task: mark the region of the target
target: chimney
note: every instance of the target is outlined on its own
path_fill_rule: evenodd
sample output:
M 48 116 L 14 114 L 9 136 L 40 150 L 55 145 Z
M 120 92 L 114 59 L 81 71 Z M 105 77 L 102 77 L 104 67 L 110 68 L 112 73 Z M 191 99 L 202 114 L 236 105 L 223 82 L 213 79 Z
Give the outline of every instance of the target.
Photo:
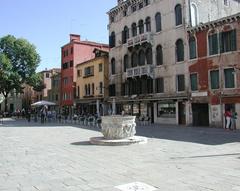
M 80 42 L 80 35 L 74 34 L 70 34 L 70 42 L 75 41 L 76 42 Z

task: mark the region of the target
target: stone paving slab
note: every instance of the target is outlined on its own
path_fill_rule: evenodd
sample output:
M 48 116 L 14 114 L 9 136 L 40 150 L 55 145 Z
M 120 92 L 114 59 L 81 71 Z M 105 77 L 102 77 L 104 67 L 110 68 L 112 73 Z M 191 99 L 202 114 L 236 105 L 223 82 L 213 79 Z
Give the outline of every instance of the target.
M 38 123 L 27 123 L 24 121 L 12 121 L 8 122 L 4 121 L 4 124 L 0 126 L 0 191 L 91 191 L 95 190 L 100 191 L 121 191 L 115 187 L 133 182 L 141 182 L 161 190 L 168 191 L 204 191 L 209 190 L 213 191 L 240 190 L 240 132 L 227 132 L 221 129 L 183 127 L 167 126 L 151 126 L 137 127 L 138 136 L 148 136 L 148 143 L 140 145 L 139 144 L 127 146 L 99 146 L 89 144 L 89 137 L 101 136 L 98 130 L 84 127 L 66 125 L 46 124 L 42 126 Z

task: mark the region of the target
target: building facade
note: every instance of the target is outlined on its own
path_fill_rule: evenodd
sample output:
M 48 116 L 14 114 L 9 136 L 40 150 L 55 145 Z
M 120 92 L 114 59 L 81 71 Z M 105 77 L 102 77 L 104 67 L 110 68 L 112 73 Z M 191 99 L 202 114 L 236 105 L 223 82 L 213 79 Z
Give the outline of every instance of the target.
M 80 36 L 75 34 L 70 34 L 70 42 L 65 45 L 61 48 L 61 97 L 60 95 L 61 102 L 61 106 L 65 109 L 67 113 L 72 112 L 73 108 L 75 105 L 74 101 L 75 97 L 76 87 L 76 81 L 77 77 L 76 68 L 75 68 L 77 64 L 87 61 L 94 58 L 95 54 L 92 51 L 96 48 L 103 50 L 108 50 L 109 46 L 105 44 L 92 42 L 88 41 L 81 41 Z
M 61 70 L 57 68 L 52 68 L 54 69 L 46 69 L 40 72 L 40 74 L 42 78 L 43 82 L 45 86 L 45 87 L 42 91 L 38 92 L 36 91 L 34 92 L 35 102 L 43 100 L 48 100 L 49 98 L 49 94 L 48 96 L 49 90 L 53 89 L 52 88 L 52 76 L 56 74 L 60 73 Z
M 51 77 L 51 89 L 48 90 L 48 101 L 53 102 L 57 105 L 55 105 L 55 110 L 58 111 L 60 110 L 60 95 L 61 85 L 60 87 L 61 83 L 61 74 L 60 70 L 56 71 Z
M 238 1 L 215 1 L 207 0 L 203 2 L 196 0 L 179 0 L 175 1 L 163 0 L 119 0 L 117 6 L 113 8 L 108 12 L 109 18 L 109 42 L 110 46 L 109 61 L 110 80 L 109 85 L 109 90 L 110 102 L 116 100 L 117 109 L 116 113 L 120 113 L 122 109 L 129 114 L 146 117 L 150 117 L 151 122 L 156 123 L 179 124 L 191 124 L 189 105 L 189 92 L 190 88 L 188 62 L 189 58 L 188 49 L 187 27 L 196 26 L 206 22 L 239 12 L 240 5 Z
M 109 63 L 108 56 L 108 52 L 97 49 L 94 48 L 95 58 L 85 62 L 81 63 L 76 66 L 77 75 L 76 86 L 76 100 L 75 100 L 79 114 L 98 114 L 98 116 L 106 114 L 107 110 L 107 103 L 108 93 L 107 89 L 108 85 L 108 69 Z
M 224 117 L 223 115 L 226 110 L 231 110 L 240 113 L 240 36 L 240 14 L 230 16 L 211 22 L 206 23 L 200 26 L 188 29 L 189 49 L 190 50 L 189 73 L 191 89 L 190 100 L 190 112 L 191 110 L 190 120 L 193 124 L 199 126 L 199 125 L 214 126 L 219 127 L 224 126 Z M 237 128 L 240 128 L 240 124 L 237 120 Z

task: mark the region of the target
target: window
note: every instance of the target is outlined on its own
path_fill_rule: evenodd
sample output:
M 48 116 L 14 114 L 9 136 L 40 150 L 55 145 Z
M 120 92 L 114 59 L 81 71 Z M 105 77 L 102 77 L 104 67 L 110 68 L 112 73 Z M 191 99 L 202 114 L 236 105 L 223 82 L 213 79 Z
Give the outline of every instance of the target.
M 132 55 L 131 61 L 132 67 L 136 67 L 138 64 L 138 60 L 136 52 L 135 51 Z
M 58 94 L 56 94 L 55 97 L 55 101 L 58 101 Z
M 152 64 L 152 48 L 148 48 L 146 51 L 146 54 L 147 64 Z
M 77 77 L 81 77 L 81 70 L 79 70 L 81 69 L 77 70 Z
M 180 4 L 179 4 L 175 6 L 175 16 L 176 26 L 183 24 L 182 23 L 182 8 Z
M 156 32 L 158 32 L 162 30 L 161 27 L 161 14 L 158 12 L 155 16 L 156 28 Z
M 234 88 L 235 86 L 234 73 L 234 69 L 232 68 L 227 68 L 229 69 L 224 69 L 224 76 L 225 88 Z
M 86 83 L 85 88 L 85 95 L 88 95 L 88 88 Z
M 103 67 L 102 63 L 100 64 L 99 65 L 99 72 L 102 72 L 102 67 L 103 69 L 102 65 Z
M 86 95 L 90 95 L 91 93 L 90 84 L 88 84 L 87 87 L 87 92 L 88 94 Z
M 211 85 L 211 89 L 219 89 L 219 70 L 212 70 L 214 71 L 210 71 L 210 77 Z
M 71 54 L 73 54 L 73 47 L 71 47 Z
M 114 41 L 116 41 L 115 37 L 115 33 L 114 30 L 111 34 L 111 36 L 109 38 L 109 44 L 110 48 L 116 47 L 115 46 L 116 42 Z
M 49 78 L 49 73 L 46 73 L 46 78 Z
M 116 96 L 115 84 L 111 84 L 110 86 L 109 84 L 109 96 Z
M 94 90 L 95 86 L 94 88 L 94 83 L 92 83 L 92 95 L 94 95 Z
M 221 53 L 225 52 L 234 51 L 236 50 L 236 30 L 233 30 L 229 31 L 220 33 L 220 40 L 221 44 L 220 45 L 220 49 Z
M 125 55 L 124 58 L 124 72 L 126 72 L 126 70 L 128 67 L 128 55 Z
M 145 6 L 149 5 L 149 0 L 144 0 L 145 4 Z
M 144 32 L 144 24 L 143 20 L 140 20 L 138 23 L 139 30 L 139 34 L 143 34 Z
M 176 52 L 177 62 L 184 61 L 184 47 L 182 39 L 178 39 L 176 42 Z
M 183 75 L 177 75 L 177 90 L 178 92 L 186 90 L 185 89 L 185 76 Z
M 197 25 L 198 23 L 198 12 L 197 8 L 195 4 L 191 4 L 191 24 L 193 27 Z
M 66 78 L 63 78 L 63 82 L 65 86 L 66 85 L 68 84 L 68 77 L 64 77 Z
M 156 82 L 155 91 L 157 93 L 163 93 L 164 91 L 164 79 L 162 78 L 157 78 L 155 82 Z
M 94 74 L 94 66 L 91 66 L 84 68 L 84 77 L 93 76 Z
M 80 86 L 77 86 L 77 96 L 79 99 L 80 95 Z
M 67 69 L 68 67 L 68 62 L 64 63 L 63 62 L 62 67 L 63 69 Z
M 140 50 L 139 53 L 139 65 L 141 66 L 145 65 L 145 54 L 143 50 Z
M 156 49 L 156 64 L 158 65 L 162 65 L 163 63 L 163 57 L 162 46 L 160 45 L 158 45 Z
M 176 107 L 175 103 L 158 103 L 157 106 L 157 117 L 166 118 L 175 118 L 176 116 Z
M 122 43 L 125 44 L 126 43 L 128 38 L 129 38 L 129 30 L 127 26 L 125 26 L 123 31 L 122 34 Z
M 151 18 L 149 17 L 147 17 L 145 22 L 146 24 L 146 31 L 149 32 L 151 31 Z
M 229 6 L 229 0 L 224 0 L 224 4 L 225 6 Z
M 153 93 L 153 79 L 152 78 L 148 78 L 147 81 L 147 93 Z
M 73 67 L 73 61 L 71 59 L 70 63 L 70 67 Z
M 99 94 L 103 94 L 103 83 L 101 81 L 99 84 Z
M 191 88 L 192 91 L 197 91 L 198 89 L 198 85 L 197 74 L 196 73 L 194 74 L 190 74 L 190 78 Z
M 196 58 L 196 41 L 194 36 L 191 36 L 189 39 L 189 51 L 190 59 L 192 59 Z
M 210 34 L 208 37 L 209 51 L 209 55 L 219 54 L 218 53 L 218 34 L 216 33 L 214 34 Z
M 116 73 L 115 68 L 115 58 L 112 58 L 111 61 L 111 74 L 114 75 Z
M 143 8 L 143 2 L 140 2 L 139 5 L 139 10 Z
M 132 37 L 137 36 L 137 27 L 136 23 L 133 23 L 132 26 Z

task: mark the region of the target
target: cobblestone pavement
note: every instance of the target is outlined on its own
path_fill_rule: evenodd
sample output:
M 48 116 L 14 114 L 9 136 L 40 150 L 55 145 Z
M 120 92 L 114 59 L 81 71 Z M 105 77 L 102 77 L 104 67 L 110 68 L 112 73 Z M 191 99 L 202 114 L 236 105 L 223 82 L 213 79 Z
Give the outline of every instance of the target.
M 38 123 L 28 123 L 22 120 L 20 121 L 5 121 L 0 126 L 0 191 L 96 191 L 121 191 L 115 187 L 133 182 L 141 182 L 154 187 L 160 191 L 240 191 L 240 131 L 235 132 L 225 131 L 222 129 L 200 128 L 165 126 L 147 126 L 137 127 L 138 136 L 148 136 L 148 144 L 136 144 L 128 146 L 102 146 L 90 145 L 88 141 L 90 137 L 97 136 L 101 136 L 100 132 L 95 129 L 79 127 L 78 125 L 63 125 L 49 124 L 42 126 Z M 133 189 L 137 191 L 141 189 Z

